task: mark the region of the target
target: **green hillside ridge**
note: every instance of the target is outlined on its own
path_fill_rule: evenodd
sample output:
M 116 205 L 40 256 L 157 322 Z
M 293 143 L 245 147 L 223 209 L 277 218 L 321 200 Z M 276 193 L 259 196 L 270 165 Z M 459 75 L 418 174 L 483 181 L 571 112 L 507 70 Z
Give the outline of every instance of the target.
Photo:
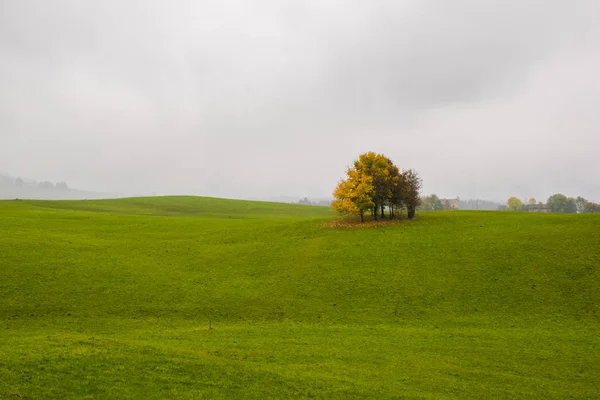
M 192 197 L 153 197 L 95 201 L 2 201 L 0 205 L 0 399 L 17 394 L 34 398 L 275 398 L 298 397 L 369 398 L 600 398 L 597 377 L 600 373 L 600 254 L 599 215 L 577 215 L 463 211 L 419 213 L 415 220 L 374 228 L 332 229 L 325 223 L 338 217 L 328 208 L 287 204 Z
M 308 208 L 304 205 L 279 203 L 275 202 L 251 201 L 192 196 L 162 196 L 160 197 L 143 197 L 116 199 L 100 200 L 46 201 L 26 201 L 30 205 L 40 208 L 49 208 L 73 211 L 87 211 L 134 215 L 189 216 L 211 218 L 254 218 L 279 217 L 329 216 L 334 214 L 329 207 Z

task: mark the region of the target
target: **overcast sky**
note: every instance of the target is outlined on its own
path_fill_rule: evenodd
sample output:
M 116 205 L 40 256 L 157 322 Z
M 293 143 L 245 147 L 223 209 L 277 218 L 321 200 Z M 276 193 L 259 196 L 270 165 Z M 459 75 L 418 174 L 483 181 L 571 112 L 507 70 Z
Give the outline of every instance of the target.
M 512 195 L 545 199 L 555 191 L 600 201 L 600 0 L 583 0 L 323 1 L 228 0 L 200 1 L 101 0 L 1 0 L 0 5 L 0 172 L 39 180 L 66 181 L 71 187 L 115 193 L 148 194 L 193 194 L 243 198 L 287 195 L 327 197 L 359 152 L 383 152 L 401 168 L 416 168 L 424 179 L 424 192 L 450 197 L 503 200 Z

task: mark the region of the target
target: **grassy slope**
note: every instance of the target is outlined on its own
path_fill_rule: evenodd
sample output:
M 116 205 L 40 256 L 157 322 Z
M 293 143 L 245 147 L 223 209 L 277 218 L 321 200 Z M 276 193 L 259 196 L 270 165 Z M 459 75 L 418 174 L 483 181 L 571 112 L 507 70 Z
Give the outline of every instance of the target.
M 596 379 L 600 372 L 599 341 L 600 259 L 599 216 L 519 214 L 492 212 L 446 212 L 422 214 L 417 220 L 386 227 L 348 230 L 323 227 L 332 214 L 327 208 L 188 197 L 171 197 L 101 201 L 44 202 L 32 201 L 0 202 L 0 398 L 15 394 L 37 397 L 152 398 L 179 397 L 287 397 L 291 396 L 445 398 L 539 398 L 600 397 Z M 215 329 L 207 330 L 210 319 Z
M 238 218 L 298 217 L 315 216 L 324 216 L 331 215 L 331 210 L 324 207 L 309 207 L 298 205 L 272 202 L 247 201 L 205 197 L 183 196 L 163 196 L 165 197 L 131 198 L 109 200 L 41 201 L 27 201 L 28 204 L 39 208 L 48 208 L 60 210 L 102 212 L 117 214 L 137 215 L 172 216 L 187 216 L 211 218 Z

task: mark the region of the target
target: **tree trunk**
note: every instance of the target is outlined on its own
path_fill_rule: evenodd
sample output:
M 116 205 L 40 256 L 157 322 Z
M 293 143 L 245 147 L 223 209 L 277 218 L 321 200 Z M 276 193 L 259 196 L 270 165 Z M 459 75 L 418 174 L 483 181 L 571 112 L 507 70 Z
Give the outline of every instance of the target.
M 364 213 L 365 212 L 361 211 L 360 212 L 361 223 L 364 223 Z
M 373 209 L 373 220 L 376 221 L 377 221 L 377 214 L 378 208 L 376 204 L 375 207 Z
M 381 204 L 381 218 L 384 219 L 385 219 L 384 206 L 385 208 L 384 204 Z

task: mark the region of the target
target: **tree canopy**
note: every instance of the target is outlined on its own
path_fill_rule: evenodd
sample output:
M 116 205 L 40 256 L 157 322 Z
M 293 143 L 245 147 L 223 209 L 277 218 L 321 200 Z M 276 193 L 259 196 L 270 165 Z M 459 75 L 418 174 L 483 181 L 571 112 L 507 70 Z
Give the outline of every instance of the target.
M 416 171 L 408 169 L 403 172 L 386 156 L 372 152 L 362 153 L 354 162 L 353 166 L 347 169 L 346 178 L 338 183 L 333 193 L 334 199 L 332 207 L 342 214 L 358 215 L 364 222 L 364 214 L 370 210 L 374 219 L 384 218 L 386 206 L 389 211 L 389 217 L 393 218 L 400 211 L 406 208 L 409 218 L 413 218 L 416 208 L 419 204 L 419 191 L 421 187 L 421 179 Z
M 557 193 L 549 197 L 547 201 L 547 204 L 551 212 L 559 212 L 564 213 L 568 207 L 569 202 L 567 197 L 561 193 Z
M 516 197 L 513 196 L 508 199 L 507 203 L 507 207 L 508 211 L 522 211 L 523 207 L 523 204 L 521 200 Z
M 442 210 L 444 210 L 444 206 L 442 202 L 436 194 L 432 194 L 430 195 L 422 198 L 421 201 L 421 209 L 425 211 Z
M 595 212 L 600 210 L 600 206 L 599 205 L 589 201 L 581 196 L 575 198 L 566 196 L 565 194 L 557 193 L 552 195 L 547 199 L 547 203 L 545 204 L 541 201 L 536 204 L 535 199 L 531 197 L 528 201 L 528 204 L 522 207 L 524 211 L 542 212 L 563 213 L 582 213 Z M 508 209 L 514 209 L 509 206 Z

